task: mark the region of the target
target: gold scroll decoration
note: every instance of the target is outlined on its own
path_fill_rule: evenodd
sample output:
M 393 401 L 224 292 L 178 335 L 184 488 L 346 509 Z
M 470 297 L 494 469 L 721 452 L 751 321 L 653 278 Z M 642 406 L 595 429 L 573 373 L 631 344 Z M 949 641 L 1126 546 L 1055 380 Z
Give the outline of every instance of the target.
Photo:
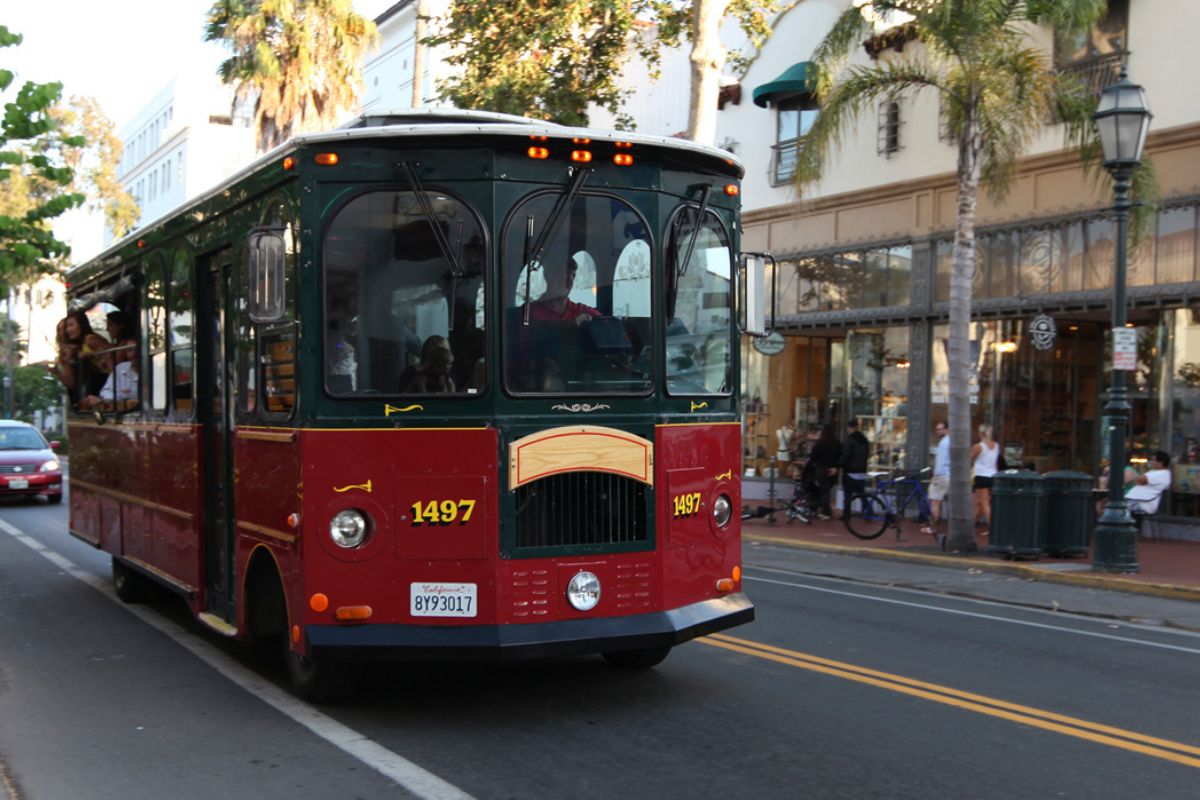
M 628 477 L 653 486 L 653 442 L 621 430 L 597 426 L 565 426 L 546 430 L 524 437 L 509 444 L 509 489 L 514 490 L 523 485 L 547 476 L 569 472 L 604 472 Z

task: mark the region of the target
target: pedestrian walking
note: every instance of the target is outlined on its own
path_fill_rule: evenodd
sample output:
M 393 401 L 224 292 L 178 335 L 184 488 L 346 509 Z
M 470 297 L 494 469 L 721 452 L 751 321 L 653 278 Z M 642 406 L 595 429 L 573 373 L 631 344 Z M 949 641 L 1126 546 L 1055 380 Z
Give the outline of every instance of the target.
M 829 519 L 833 516 L 830 501 L 833 487 L 841 461 L 842 447 L 836 436 L 833 424 L 828 423 L 822 427 L 819 437 L 811 450 L 811 456 L 815 470 L 819 495 L 819 507 L 818 518 Z
M 994 439 L 992 427 L 985 423 L 978 426 L 980 440 L 972 446 L 971 457 L 973 468 L 973 517 L 977 524 L 989 525 L 990 521 L 990 497 L 993 478 L 999 467 L 999 446 Z M 987 530 L 982 534 L 987 536 Z
M 857 418 L 851 418 L 847 425 L 847 434 L 842 446 L 840 465 L 841 471 L 841 482 L 843 493 L 841 519 L 846 520 L 850 497 L 864 490 L 864 483 L 862 479 L 852 477 L 853 474 L 861 474 L 867 471 L 870 452 L 870 442 L 860 430 Z
M 940 421 L 935 424 L 934 431 L 938 441 L 936 446 L 933 476 L 929 486 L 928 493 L 932 508 L 932 518 L 929 525 L 921 531 L 936 537 L 935 528 L 941 518 L 942 507 L 948 491 L 950 475 L 950 440 L 947 423 Z

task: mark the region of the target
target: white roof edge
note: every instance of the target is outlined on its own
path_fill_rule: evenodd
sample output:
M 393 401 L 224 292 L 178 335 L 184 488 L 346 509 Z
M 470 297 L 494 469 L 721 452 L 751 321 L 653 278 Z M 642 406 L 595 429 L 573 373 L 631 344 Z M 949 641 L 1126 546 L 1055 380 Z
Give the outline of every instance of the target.
M 666 147 L 709 156 L 730 162 L 744 173 L 744 164 L 733 154 L 715 147 L 683 139 L 628 132 L 564 126 L 556 123 L 491 112 L 436 109 L 408 109 L 390 113 L 373 113 L 359 116 L 346 125 L 374 116 L 430 116 L 431 123 L 357 128 L 342 127 L 329 131 L 298 135 L 264 154 L 207 191 L 180 204 L 116 241 L 83 264 L 72 267 L 68 273 L 106 257 L 117 251 L 128 242 L 140 238 L 170 217 L 188 208 L 199 205 L 224 191 L 265 164 L 281 157 L 285 152 L 307 144 L 410 135 L 459 136 L 486 134 L 521 136 L 542 135 L 560 137 L 571 136 L 603 141 L 618 141 Z M 464 116 L 479 119 L 477 123 L 460 121 Z

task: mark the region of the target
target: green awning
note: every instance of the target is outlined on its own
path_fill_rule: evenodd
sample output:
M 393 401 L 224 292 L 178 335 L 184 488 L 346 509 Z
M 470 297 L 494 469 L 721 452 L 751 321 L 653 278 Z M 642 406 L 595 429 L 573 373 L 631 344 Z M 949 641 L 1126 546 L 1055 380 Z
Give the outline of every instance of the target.
M 816 76 L 815 64 L 806 61 L 794 64 L 772 81 L 755 88 L 752 95 L 754 103 L 761 107 L 768 107 L 768 103 L 802 95 L 811 95 L 815 87 L 810 86 L 810 81 Z

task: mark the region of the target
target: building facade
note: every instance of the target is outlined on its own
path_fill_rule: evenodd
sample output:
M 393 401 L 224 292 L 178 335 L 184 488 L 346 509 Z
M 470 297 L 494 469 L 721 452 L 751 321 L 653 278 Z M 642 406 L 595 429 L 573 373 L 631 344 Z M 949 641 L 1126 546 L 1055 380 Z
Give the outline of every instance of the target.
M 255 155 L 251 115 L 235 109 L 233 90 L 219 84 L 215 76 L 201 75 L 180 75 L 169 82 L 118 133 L 124 147 L 116 175 L 138 204 L 141 214 L 135 228 L 160 217 L 249 163 Z M 112 243 L 112 231 L 106 231 L 105 244 Z
M 804 54 L 810 53 L 848 1 L 808 0 L 780 19 L 773 37 L 742 81 L 753 101 L 722 110 L 718 130 L 743 142 L 738 154 L 747 165 L 743 248 L 772 252 L 780 261 L 779 324 L 787 345 L 779 355 L 763 356 L 747 340 L 745 474 L 769 473 L 778 429 L 790 422 L 843 424 L 856 416 L 873 443 L 875 465 L 917 467 L 928 463 L 932 424 L 947 417 L 947 326 L 951 242 L 955 213 L 955 148 L 940 132 L 937 99 L 929 94 L 905 95 L 866 114 L 826 166 L 823 179 L 799 197 L 793 185 L 796 147 L 819 109 L 806 91 Z M 991 423 L 1009 463 L 1039 470 L 1074 469 L 1096 474 L 1106 456 L 1107 422 L 1103 410 L 1110 374 L 1110 332 L 1115 232 L 1108 211 L 1112 198 L 1108 176 L 1083 170 L 1077 153 L 1064 148 L 1063 126 L 1050 124 L 1022 161 L 1010 192 L 998 201 L 981 194 L 973 296 L 971 405 L 974 425 Z M 1086 36 L 1068 41 L 1048 30 L 1031 31 L 1031 40 L 1061 68 L 1079 73 L 1095 92 L 1116 80 L 1123 59 L 1133 80 L 1145 86 L 1154 118 L 1147 147 L 1160 183 L 1161 204 L 1129 259 L 1129 325 L 1138 333 L 1138 366 L 1130 375 L 1133 463 L 1162 448 L 1175 460 L 1170 512 L 1179 517 L 1200 517 L 1200 279 L 1197 269 L 1197 210 L 1200 205 L 1200 107 L 1187 76 L 1190 31 L 1200 25 L 1200 6 L 1157 0 L 1110 0 L 1108 16 Z M 866 44 L 858 59 L 889 58 L 895 47 L 920 47 L 920 42 L 893 31 Z

